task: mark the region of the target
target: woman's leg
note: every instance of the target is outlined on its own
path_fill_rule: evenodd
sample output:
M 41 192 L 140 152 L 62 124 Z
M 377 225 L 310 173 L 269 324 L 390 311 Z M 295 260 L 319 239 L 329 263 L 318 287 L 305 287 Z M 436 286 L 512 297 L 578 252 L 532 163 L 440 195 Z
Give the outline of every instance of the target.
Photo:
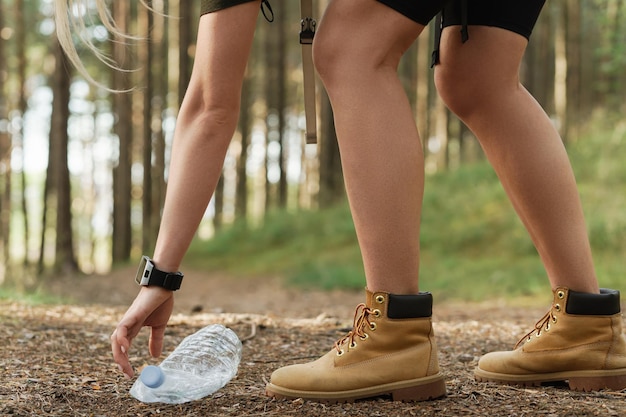
M 425 27 L 374 0 L 334 0 L 329 6 L 320 26 L 314 45 L 314 57 L 318 71 L 327 88 L 333 107 L 347 191 L 365 266 L 367 284 L 366 299 L 356 310 L 353 329 L 325 355 L 312 363 L 287 366 L 274 372 L 266 389 L 268 395 L 283 398 L 305 398 L 336 402 L 389 394 L 395 400 L 425 400 L 446 395 L 445 382 L 438 365 L 437 349 L 431 322 L 432 298 L 429 293 L 418 293 L 419 243 L 418 238 L 423 185 L 423 165 L 421 145 L 409 103 L 397 75 L 397 66 L 401 56 Z M 424 13 L 423 6 L 436 9 L 435 2 L 407 2 L 399 0 L 392 5 Z
M 510 31 L 494 27 L 472 26 L 470 40 L 462 44 L 457 27 L 446 28 L 441 39 L 441 63 L 436 67 L 435 80 L 440 94 L 451 110 L 457 114 L 476 135 L 518 213 L 529 232 L 546 268 L 552 288 L 565 287 L 581 292 L 598 293 L 598 285 L 594 269 L 587 232 L 574 176 L 562 141 L 550 120 L 540 106 L 520 83 L 518 75 L 520 63 L 527 44 L 526 38 Z
M 489 353 L 481 358 L 475 371 L 476 380 L 521 385 L 538 385 L 550 381 L 567 381 L 571 389 L 587 391 L 608 388 L 619 390 L 626 387 L 626 339 L 623 335 L 618 290 L 599 290 L 575 180 L 561 139 L 540 106 L 520 84 L 517 73 L 527 41 L 520 35 L 495 27 L 476 26 L 470 28 L 470 40 L 463 45 L 454 30 L 446 30 L 442 37 L 441 64 L 436 71 L 436 82 L 440 93 L 448 105 L 476 134 L 518 213 L 529 231 L 546 268 L 553 290 L 553 307 L 517 344 L 515 350 Z
M 221 172 L 226 151 L 236 128 L 238 119 L 242 82 L 250 51 L 260 2 L 254 1 L 203 15 L 200 19 L 195 61 L 190 82 L 178 117 L 169 171 L 168 186 L 159 233 L 153 259 L 160 270 L 177 271 L 184 255 L 195 233 L 214 191 Z
M 376 1 L 334 0 L 330 5 L 321 23 L 314 44 L 314 58 L 317 70 L 327 89 L 333 107 L 347 193 L 363 258 L 368 288 L 373 291 L 382 290 L 398 294 L 416 294 L 418 290 L 419 248 L 419 226 L 423 188 L 423 161 L 422 148 L 409 103 L 397 74 L 398 61 L 424 27 Z

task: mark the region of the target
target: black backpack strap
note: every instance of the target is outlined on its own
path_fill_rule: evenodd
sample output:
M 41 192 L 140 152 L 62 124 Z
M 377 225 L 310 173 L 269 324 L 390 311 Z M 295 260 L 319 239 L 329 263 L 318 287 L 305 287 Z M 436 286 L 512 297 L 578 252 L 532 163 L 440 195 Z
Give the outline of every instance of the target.
M 301 20 L 300 43 L 302 47 L 303 88 L 304 90 L 304 101 L 306 128 L 306 144 L 313 144 L 317 142 L 316 105 L 315 72 L 312 57 L 312 45 L 316 29 L 317 22 L 313 17 L 313 11 L 312 0 L 301 0 Z
M 435 25 L 435 29 L 434 48 L 431 57 L 431 68 L 440 63 L 440 50 L 441 36 L 443 28 L 443 10 L 436 16 Z
M 434 49 L 431 58 L 431 68 L 440 63 L 440 49 L 441 37 L 443 29 L 444 12 L 443 10 L 436 16 L 435 27 Z M 461 39 L 463 43 L 467 42 L 469 40 L 468 19 L 468 4 L 467 0 L 459 0 L 461 8 Z

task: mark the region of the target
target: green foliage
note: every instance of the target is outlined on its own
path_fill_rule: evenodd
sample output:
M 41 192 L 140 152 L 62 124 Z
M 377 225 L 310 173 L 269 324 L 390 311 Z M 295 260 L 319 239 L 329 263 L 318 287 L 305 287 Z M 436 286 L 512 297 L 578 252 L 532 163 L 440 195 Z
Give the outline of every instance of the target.
M 27 305 L 46 305 L 65 304 L 67 300 L 64 300 L 58 297 L 49 294 L 42 290 L 30 291 L 21 291 L 17 290 L 13 287 L 4 286 L 0 286 L 0 302 L 5 300 Z
M 438 299 L 460 299 L 478 301 L 497 297 L 522 299 L 549 292 L 550 288 L 542 265 L 531 241 L 515 213 L 491 167 L 485 162 L 427 178 L 422 221 L 421 248 L 421 289 L 433 292 Z M 363 288 L 365 284 L 359 249 L 348 207 L 345 203 L 327 210 L 300 212 L 278 212 L 270 214 L 261 226 L 253 228 L 239 222 L 220 233 L 208 242 L 195 241 L 185 263 L 209 270 L 219 270 L 238 275 L 282 275 L 293 285 L 322 288 Z M 578 178 L 601 286 L 621 288 L 624 271 L 623 257 L 626 252 L 626 181 L 626 145 L 626 128 L 606 131 L 597 125 L 579 141 L 571 145 L 569 151 Z
M 324 211 L 276 212 L 268 214 L 260 227 L 252 227 L 243 221 L 237 222 L 206 242 L 196 241 L 192 244 L 185 262 L 189 265 L 211 269 L 224 270 L 235 274 L 256 275 L 275 274 L 294 274 L 306 265 L 313 270 L 333 262 L 342 263 L 348 258 L 353 262 L 359 259 L 354 228 L 348 208 L 344 204 Z

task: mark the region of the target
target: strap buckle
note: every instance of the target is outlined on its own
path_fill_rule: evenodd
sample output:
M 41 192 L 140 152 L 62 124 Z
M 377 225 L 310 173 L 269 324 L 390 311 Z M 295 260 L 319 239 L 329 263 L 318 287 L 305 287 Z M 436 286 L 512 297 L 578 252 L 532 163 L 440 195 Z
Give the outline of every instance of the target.
M 310 17 L 306 17 L 301 20 L 301 30 L 299 35 L 300 37 L 300 44 L 312 44 L 314 37 L 317 23 L 315 19 Z

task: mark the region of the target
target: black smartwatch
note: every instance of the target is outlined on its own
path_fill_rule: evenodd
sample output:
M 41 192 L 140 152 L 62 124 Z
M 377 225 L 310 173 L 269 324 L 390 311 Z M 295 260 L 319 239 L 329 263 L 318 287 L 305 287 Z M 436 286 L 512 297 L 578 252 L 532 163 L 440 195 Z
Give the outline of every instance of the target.
M 184 275 L 180 272 L 165 272 L 158 269 L 150 258 L 143 255 L 135 278 L 136 283 L 143 286 L 158 286 L 173 291 L 180 289 Z

